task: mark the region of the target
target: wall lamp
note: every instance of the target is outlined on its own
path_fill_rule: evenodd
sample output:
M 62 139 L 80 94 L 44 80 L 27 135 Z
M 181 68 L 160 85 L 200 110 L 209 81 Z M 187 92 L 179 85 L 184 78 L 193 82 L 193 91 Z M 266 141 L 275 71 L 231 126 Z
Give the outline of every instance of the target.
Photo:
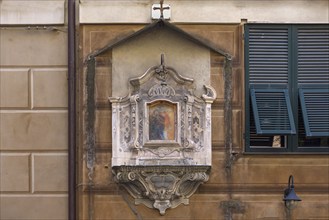
M 289 177 L 288 186 L 289 187 L 284 190 L 284 196 L 283 200 L 285 203 L 286 208 L 291 209 L 295 208 L 297 205 L 300 200 L 301 202 L 301 200 L 296 194 L 294 188 L 294 178 L 291 174 Z

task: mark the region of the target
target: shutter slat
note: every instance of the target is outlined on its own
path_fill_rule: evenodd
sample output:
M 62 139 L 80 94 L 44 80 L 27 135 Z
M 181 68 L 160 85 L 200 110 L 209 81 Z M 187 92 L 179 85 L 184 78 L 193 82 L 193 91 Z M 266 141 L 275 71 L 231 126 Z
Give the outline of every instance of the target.
M 249 56 L 248 64 L 249 66 L 249 79 L 250 83 L 255 85 L 260 84 L 282 84 L 286 85 L 288 82 L 288 67 L 289 69 L 288 60 L 288 28 L 280 28 L 270 29 L 254 27 L 249 29 L 249 38 L 248 42 Z
M 300 85 L 307 84 L 314 84 L 318 85 L 329 84 L 329 32 L 328 28 L 298 28 L 297 35 L 297 60 L 298 82 Z
M 329 89 L 313 89 L 299 88 L 299 94 L 302 112 L 303 118 L 306 134 L 306 136 L 310 137 L 317 136 L 329 136 Z
M 256 134 L 270 134 L 274 135 L 283 134 L 294 134 L 296 133 L 290 102 L 288 91 L 287 89 L 258 89 L 252 88 L 250 90 L 252 106 L 256 128 Z

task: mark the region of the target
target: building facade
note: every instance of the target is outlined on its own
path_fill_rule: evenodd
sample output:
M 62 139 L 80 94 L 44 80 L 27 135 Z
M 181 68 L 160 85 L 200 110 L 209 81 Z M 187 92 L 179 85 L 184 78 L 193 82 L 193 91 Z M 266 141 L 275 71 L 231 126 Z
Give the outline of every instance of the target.
M 120 89 L 120 85 L 113 84 L 113 78 L 135 71 L 142 74 L 149 66 L 148 60 L 153 60 L 153 56 L 145 42 L 138 47 L 123 43 L 122 49 L 108 46 L 130 36 L 158 19 L 152 19 L 152 8 L 158 1 L 136 0 L 132 1 L 64 0 L 42 1 L 19 1 L 2 0 L 0 4 L 0 44 L 1 108 L 0 219 L 212 219 L 329 219 L 329 205 L 328 110 L 329 2 L 325 0 L 270 1 L 165 1 L 170 7 L 169 23 L 186 33 L 230 55 L 231 71 L 227 71 L 224 57 L 213 51 L 207 52 L 210 85 L 215 89 L 217 96 L 212 106 L 212 165 L 208 181 L 200 186 L 189 199 L 189 204 L 167 210 L 163 217 L 158 211 L 142 205 L 135 205 L 133 198 L 114 180 L 111 169 L 112 145 L 112 111 L 108 98 Z M 189 55 L 193 61 L 188 64 L 185 51 L 177 49 L 184 44 L 174 37 L 172 43 L 177 50 L 176 59 L 171 60 L 166 48 L 159 43 L 158 52 L 165 51 L 167 65 L 175 64 L 179 69 L 190 68 L 205 55 L 191 49 Z M 282 199 L 290 175 L 294 176 L 295 191 L 302 200 L 295 209 L 288 210 Z M 75 99 L 73 102 L 68 81 L 70 77 L 70 60 L 68 50 L 75 50 Z M 93 108 L 95 112 L 92 131 L 88 130 L 89 112 L 88 99 L 91 87 L 94 88 Z M 88 76 L 88 57 L 105 48 L 104 52 L 95 58 L 95 75 L 91 82 Z M 74 125 L 75 144 L 68 141 L 72 130 L 70 118 L 71 104 L 75 103 Z M 75 28 L 75 45 L 69 44 L 69 30 Z M 120 51 L 130 54 L 129 59 L 120 58 Z M 158 46 L 152 35 L 146 42 Z M 88 147 L 91 132 L 93 136 L 93 148 Z M 68 27 L 68 20 L 75 18 L 75 25 Z M 74 2 L 75 14 L 67 7 Z M 137 49 L 138 55 L 133 57 Z

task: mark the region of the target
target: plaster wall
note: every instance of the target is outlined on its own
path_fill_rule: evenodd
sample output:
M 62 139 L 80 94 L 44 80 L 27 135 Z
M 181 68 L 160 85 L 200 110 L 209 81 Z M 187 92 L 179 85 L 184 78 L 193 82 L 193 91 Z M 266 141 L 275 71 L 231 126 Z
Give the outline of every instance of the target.
M 195 87 L 195 94 L 200 97 L 204 92 L 203 85 L 210 85 L 210 50 L 202 47 L 183 38 L 171 30 L 166 28 L 156 32 L 154 31 L 145 34 L 113 49 L 112 57 L 113 61 L 112 70 L 112 93 L 114 97 L 125 97 L 128 93 L 128 89 L 129 79 L 142 76 L 146 72 L 148 68 L 159 65 L 161 54 L 165 55 L 165 65 L 172 67 L 182 76 L 194 79 Z
M 68 213 L 68 189 L 67 184 L 68 170 L 67 139 L 68 141 L 67 108 L 67 36 L 66 32 L 52 30 L 52 26 L 40 29 L 23 26 L 2 26 L 0 28 L 0 219 L 9 220 L 29 219 L 56 220 L 62 220 L 67 219 Z M 19 5 L 16 1 L 1 1 L 2 6 L 9 4 L 19 6 L 15 9 L 23 9 L 24 4 Z M 32 4 L 26 8 L 25 13 L 37 5 Z M 44 10 L 45 15 L 49 12 L 56 13 L 58 12 Z M 42 2 L 38 8 L 42 10 Z M 5 16 L 1 13 L 1 19 Z M 5 8 L 1 7 L 2 13 Z
M 329 19 L 329 2 L 325 0 L 268 0 L 220 0 L 222 1 L 208 0 L 203 1 L 199 0 L 188 1 L 186 0 L 169 0 L 164 3 L 171 5 L 171 22 L 178 23 L 239 23 L 242 19 L 246 19 L 250 22 L 291 23 L 327 23 Z M 80 9 L 80 23 L 147 23 L 151 22 L 151 12 L 152 4 L 159 3 L 159 0 L 145 0 L 125 1 L 110 0 L 106 1 L 98 0 L 81 0 Z
M 44 25 L 51 24 L 63 24 L 65 19 L 65 4 L 66 0 L 49 0 L 45 1 L 35 0 L 21 0 L 17 1 L 9 0 L 2 0 L 0 3 L 0 25 L 25 25 L 27 24 L 32 25 L 36 25 L 40 24 Z

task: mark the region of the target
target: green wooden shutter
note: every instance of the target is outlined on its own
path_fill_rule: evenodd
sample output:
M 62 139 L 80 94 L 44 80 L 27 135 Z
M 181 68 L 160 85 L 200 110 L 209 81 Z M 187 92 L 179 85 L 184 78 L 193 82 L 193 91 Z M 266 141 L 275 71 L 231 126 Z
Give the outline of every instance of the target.
M 306 136 L 310 137 L 319 136 L 329 136 L 329 59 L 329 26 L 313 27 L 308 27 L 302 26 L 297 29 L 297 67 L 299 91 L 299 95 Z
M 248 53 L 247 58 L 247 62 L 249 78 L 249 82 L 251 85 L 268 84 L 275 84 L 288 85 L 288 75 L 289 65 L 288 61 L 289 51 L 288 41 L 289 37 L 289 32 L 288 27 L 267 27 L 251 26 L 247 31 L 247 49 Z
M 256 130 L 257 134 L 270 134 L 274 135 L 283 134 L 296 134 L 295 123 L 294 125 L 292 110 L 290 102 L 289 94 L 287 89 L 258 89 L 252 88 L 250 90 L 252 106 L 254 118 L 256 126 Z
M 302 112 L 303 118 L 306 134 L 306 136 L 310 137 L 315 136 L 329 136 L 329 89 L 311 89 L 299 88 L 299 94 Z
M 310 84 L 315 85 L 324 85 L 329 86 L 329 26 L 312 28 L 308 27 L 299 27 L 297 30 L 297 61 L 298 83 L 300 85 L 306 85 Z

